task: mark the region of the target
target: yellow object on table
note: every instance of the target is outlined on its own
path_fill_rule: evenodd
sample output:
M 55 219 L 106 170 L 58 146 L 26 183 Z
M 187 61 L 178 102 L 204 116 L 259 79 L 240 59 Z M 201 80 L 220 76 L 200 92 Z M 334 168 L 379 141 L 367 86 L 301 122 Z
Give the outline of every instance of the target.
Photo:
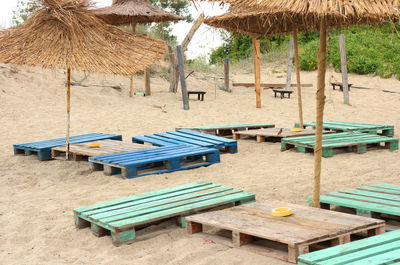
M 100 144 L 98 143 L 90 143 L 87 145 L 91 148 L 99 148 L 100 146 Z
M 290 208 L 284 207 L 280 207 L 282 208 L 275 208 L 271 210 L 272 217 L 273 216 L 282 217 L 292 215 L 292 210 Z
M 300 132 L 303 130 L 300 128 L 293 128 L 289 130 L 292 132 Z

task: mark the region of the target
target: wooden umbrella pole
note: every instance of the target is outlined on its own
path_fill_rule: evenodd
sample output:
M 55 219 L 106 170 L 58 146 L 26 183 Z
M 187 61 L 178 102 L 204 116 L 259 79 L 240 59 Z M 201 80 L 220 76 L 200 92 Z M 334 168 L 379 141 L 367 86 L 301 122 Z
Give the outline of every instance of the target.
M 300 69 L 299 58 L 298 45 L 297 30 L 295 27 L 293 35 L 294 44 L 295 58 L 296 72 L 297 88 L 298 100 L 299 118 L 299 122 L 300 128 L 303 128 L 303 119 L 302 100 L 301 82 L 300 79 Z
M 326 63 L 326 20 L 327 19 L 323 18 L 320 25 L 320 38 L 318 60 L 318 78 L 316 100 L 316 132 L 314 154 L 314 184 L 313 193 L 312 206 L 319 208 L 320 206 L 320 187 L 321 169 L 322 147 L 322 136 L 323 116 L 325 100 L 325 85 Z
M 131 75 L 130 78 L 130 89 L 129 96 L 132 97 L 133 97 L 133 81 L 134 75 Z M 133 31 L 135 34 L 136 30 L 136 23 L 132 23 L 131 25 L 132 29 L 132 33 Z
M 260 84 L 260 44 L 259 40 L 253 39 L 253 46 L 254 66 L 255 79 L 256 99 L 256 108 L 261 108 L 261 98 L 260 89 L 261 91 Z
M 69 158 L 70 144 L 70 84 L 71 72 L 70 67 L 68 67 L 67 72 L 67 127 L 66 146 L 66 160 L 70 159 Z

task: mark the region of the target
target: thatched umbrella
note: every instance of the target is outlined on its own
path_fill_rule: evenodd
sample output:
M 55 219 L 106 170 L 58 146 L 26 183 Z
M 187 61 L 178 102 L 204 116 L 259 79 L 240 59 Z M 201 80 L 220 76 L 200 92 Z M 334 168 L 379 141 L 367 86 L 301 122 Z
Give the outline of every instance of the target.
M 162 58 L 166 51 L 166 45 L 164 41 L 147 38 L 108 24 L 95 16 L 90 10 L 92 3 L 88 0 L 39 0 L 35 2 L 38 10 L 31 16 L 27 22 L 19 26 L 5 31 L 0 37 L 0 62 L 11 64 L 35 66 L 54 69 L 67 69 L 67 113 L 68 117 L 67 136 L 67 159 L 69 155 L 69 143 L 70 115 L 69 111 L 70 89 L 70 69 L 92 72 L 123 75 L 129 75 L 147 68 L 157 60 Z
M 388 20 L 393 20 L 399 18 L 398 0 L 376 0 L 372 1 L 364 0 L 256 0 L 228 0 L 234 7 L 234 13 L 230 15 L 225 15 L 206 21 L 206 23 L 233 31 L 252 32 L 261 36 L 285 34 L 290 34 L 297 31 L 307 32 L 319 29 L 320 35 L 320 48 L 318 56 L 318 78 L 316 100 L 316 133 L 314 153 L 314 179 L 313 198 L 312 205 L 319 208 L 322 146 L 322 130 L 325 99 L 326 50 L 326 33 L 328 28 L 340 28 L 354 25 L 371 24 L 380 24 Z
M 147 0 L 114 0 L 111 6 L 106 7 L 94 10 L 95 14 L 106 22 L 112 25 L 118 26 L 127 25 L 131 25 L 134 32 L 137 24 L 143 24 L 155 22 L 159 23 L 164 22 L 184 20 L 186 18 L 175 14 L 167 12 L 161 9 L 154 6 Z M 133 76 L 131 76 L 130 81 L 130 97 L 132 97 Z M 147 76 L 148 72 L 145 73 Z

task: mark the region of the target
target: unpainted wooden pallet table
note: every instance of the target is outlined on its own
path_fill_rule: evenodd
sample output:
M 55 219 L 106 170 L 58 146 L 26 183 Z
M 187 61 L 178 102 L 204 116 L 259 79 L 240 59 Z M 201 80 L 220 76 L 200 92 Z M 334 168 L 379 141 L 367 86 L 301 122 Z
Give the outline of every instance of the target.
M 317 249 L 346 243 L 351 241 L 351 237 L 362 233 L 365 237 L 380 234 L 385 231 L 385 222 L 381 220 L 347 214 L 315 208 L 275 201 L 262 203 L 254 203 L 217 211 L 194 215 L 186 218 L 187 233 L 194 234 L 198 233 L 203 237 L 205 236 L 216 243 L 220 242 L 231 247 L 238 247 L 252 251 L 256 253 L 281 259 L 296 264 L 298 256 Z M 290 207 L 293 213 L 290 217 L 275 217 L 271 215 L 271 210 L 280 207 Z M 212 228 L 212 234 L 206 232 L 206 228 Z
M 352 189 L 341 190 L 337 192 L 328 193 L 320 196 L 320 204 L 322 209 L 332 209 L 336 206 L 340 206 L 344 211 L 350 209 L 355 214 L 361 215 L 366 214 L 374 218 L 397 221 L 393 223 L 400 221 L 400 186 L 386 183 L 378 183 L 359 187 Z M 309 198 L 310 203 L 313 198 Z
M 232 124 L 230 125 L 224 125 L 206 126 L 188 127 L 184 127 L 176 128 L 177 131 L 183 129 L 188 129 L 206 133 L 224 137 L 229 137 L 233 136 L 234 132 L 241 131 L 245 131 L 249 130 L 267 128 L 272 128 L 276 126 L 273 124 Z
M 70 153 L 72 154 L 73 160 L 77 161 L 84 160 L 88 160 L 88 157 L 119 153 L 145 149 L 154 148 L 153 146 L 126 142 L 115 140 L 111 140 L 107 139 L 107 140 L 96 141 L 83 143 L 73 144 L 70 145 Z M 65 158 L 66 146 L 61 146 L 55 147 L 51 149 L 52 159 Z M 94 148 L 90 147 L 89 144 L 99 144 L 101 147 Z
M 21 144 L 14 144 L 14 154 L 33 155 L 31 154 L 37 155 L 39 160 L 52 160 L 51 149 L 58 146 L 66 145 L 66 137 L 58 138 L 40 141 Z M 82 143 L 107 139 L 122 140 L 122 136 L 120 135 L 109 134 L 97 133 L 87 133 L 89 134 L 74 135 L 70 137 L 70 144 Z
M 398 150 L 399 140 L 396 138 L 388 137 L 374 134 L 355 132 L 345 132 L 341 133 L 325 134 L 322 137 L 322 157 L 329 157 L 333 156 L 333 150 L 341 148 L 341 149 L 346 148 L 351 151 L 359 153 L 366 153 L 369 147 L 381 147 L 382 143 L 386 149 L 394 150 Z M 298 151 L 304 153 L 309 152 L 313 152 L 315 144 L 315 136 L 303 136 L 299 137 L 285 138 L 281 140 L 281 150 L 284 151 L 293 148 L 297 148 Z
M 352 122 L 338 121 L 323 121 L 323 129 L 327 130 L 331 130 L 337 132 L 362 132 L 369 133 L 378 134 L 390 137 L 394 137 L 394 126 L 392 125 L 377 124 L 367 123 Z M 316 124 L 315 122 L 307 122 L 303 124 L 304 128 L 311 127 L 315 130 Z M 295 127 L 299 128 L 299 123 L 295 123 Z
M 220 162 L 220 154 L 218 149 L 210 148 L 206 148 L 195 146 L 183 146 L 176 145 L 172 146 L 168 146 L 114 154 L 90 157 L 89 162 L 92 171 L 103 170 L 106 175 L 120 174 L 126 178 L 132 178 L 155 174 L 167 173 L 180 170 L 184 170 L 204 166 L 208 166 Z
M 237 153 L 237 141 L 218 136 L 213 135 L 192 130 L 184 129 L 180 129 L 176 131 L 170 131 L 163 133 L 157 133 L 152 135 L 138 136 L 132 137 L 132 142 L 142 144 L 149 143 L 155 146 L 162 146 L 183 145 L 196 146 L 201 147 L 216 148 L 222 151 L 232 153 Z
M 261 142 L 265 142 L 268 138 L 272 140 L 281 141 L 282 138 L 293 137 L 304 136 L 315 135 L 315 130 L 306 129 L 302 129 L 302 131 L 298 132 L 293 132 L 288 128 L 266 128 L 268 129 L 263 129 L 243 131 L 239 131 L 234 133 L 233 138 L 234 140 L 238 140 L 243 137 L 256 137 L 256 141 L 260 143 Z M 328 131 L 324 131 L 324 133 L 329 133 Z
M 93 233 L 97 236 L 103 236 L 107 234 L 111 234 L 113 244 L 117 246 L 124 244 L 131 244 L 136 238 L 136 231 L 144 227 L 149 226 L 157 222 L 164 221 L 171 218 L 176 218 L 178 224 L 185 228 L 185 217 L 191 214 L 243 204 L 250 203 L 255 201 L 255 194 L 208 182 L 195 182 L 192 183 L 156 191 L 140 194 L 111 201 L 101 203 L 91 206 L 78 208 L 74 209 L 74 220 L 77 228 L 82 228 L 90 226 Z
M 357 265 L 377 265 L 400 264 L 400 230 L 397 230 L 357 241 L 314 252 L 299 256 L 298 265 Z

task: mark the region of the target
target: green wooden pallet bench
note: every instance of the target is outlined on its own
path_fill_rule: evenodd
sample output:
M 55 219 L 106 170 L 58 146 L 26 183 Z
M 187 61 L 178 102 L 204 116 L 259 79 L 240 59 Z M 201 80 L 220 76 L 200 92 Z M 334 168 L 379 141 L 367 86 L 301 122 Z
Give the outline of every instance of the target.
M 196 182 L 188 184 L 141 194 L 101 203 L 91 206 L 78 208 L 74 209 L 74 220 L 77 228 L 82 228 L 90 226 L 93 233 L 97 236 L 103 236 L 111 232 L 112 243 L 117 246 L 131 243 L 136 239 L 135 230 L 151 225 L 156 222 L 172 218 L 176 218 L 178 223 L 185 228 L 185 217 L 192 214 L 212 210 L 218 208 L 224 208 L 242 204 L 250 203 L 255 201 L 255 194 L 232 188 L 207 182 Z
M 181 129 L 187 129 L 194 130 L 202 132 L 219 136 L 227 137 L 231 137 L 235 131 L 246 131 L 252 129 L 273 128 L 276 126 L 273 124 L 231 124 L 229 125 L 224 125 L 206 126 L 184 127 L 182 127 L 176 128 L 177 131 Z
M 375 124 L 367 123 L 350 122 L 340 121 L 324 121 L 323 124 L 323 129 L 328 130 L 339 132 L 346 132 L 353 131 L 371 133 L 375 134 L 379 134 L 390 137 L 394 137 L 394 126 L 392 125 Z M 303 124 L 304 128 L 311 127 L 315 129 L 317 123 L 313 122 L 307 122 Z M 299 123 L 295 123 L 295 127 L 299 128 Z
M 337 192 L 328 193 L 320 196 L 320 202 L 321 208 L 330 209 L 334 206 L 340 206 L 345 209 L 350 209 L 355 214 L 367 214 L 374 218 L 382 218 L 388 220 L 400 220 L 400 186 L 391 184 L 381 183 L 358 187 L 354 189 L 341 190 Z M 310 203 L 313 198 L 309 198 Z
M 400 264 L 400 230 L 399 230 L 371 237 L 357 241 L 310 253 L 299 256 L 298 261 L 298 265 L 351 265 L 373 265 L 396 264 Z
M 386 148 L 392 150 L 397 150 L 398 148 L 399 139 L 373 134 L 364 133 L 356 132 L 345 132 L 341 133 L 325 134 L 322 137 L 322 155 L 325 157 L 329 157 L 333 156 L 333 149 L 343 148 L 347 148 L 358 153 L 362 153 L 366 152 L 368 147 L 379 147 L 383 143 Z M 315 136 L 303 136 L 301 137 L 297 137 L 285 138 L 281 140 L 281 150 L 284 151 L 296 147 L 298 151 L 303 153 L 310 152 L 314 151 L 315 141 Z

